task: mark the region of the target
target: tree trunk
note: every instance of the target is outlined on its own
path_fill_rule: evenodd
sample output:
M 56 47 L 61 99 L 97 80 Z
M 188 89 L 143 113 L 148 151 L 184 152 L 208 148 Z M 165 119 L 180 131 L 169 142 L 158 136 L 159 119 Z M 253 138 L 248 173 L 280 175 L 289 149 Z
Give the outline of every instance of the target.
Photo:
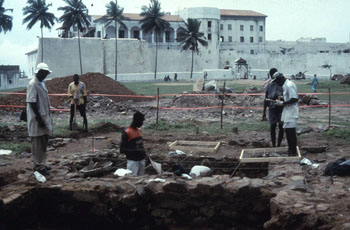
M 192 50 L 192 58 L 191 71 L 190 78 L 192 79 L 193 68 L 194 56 L 194 50 Z
M 156 32 L 156 50 L 155 65 L 155 70 L 154 79 L 156 79 L 157 67 L 157 58 L 158 44 L 158 32 Z
M 41 44 L 42 48 L 41 52 L 42 50 L 41 57 L 41 62 L 43 62 L 43 58 L 44 54 L 43 56 L 44 52 L 44 48 L 43 37 L 43 30 L 41 27 Z
M 83 74 L 82 65 L 81 55 L 80 40 L 80 32 L 78 27 L 78 40 L 79 54 L 80 66 L 81 76 Z
M 115 57 L 115 81 L 117 81 L 117 62 L 118 64 L 117 59 L 117 55 L 118 47 L 117 43 L 118 35 L 117 22 L 115 19 L 116 34 L 116 47 L 115 54 L 116 52 Z

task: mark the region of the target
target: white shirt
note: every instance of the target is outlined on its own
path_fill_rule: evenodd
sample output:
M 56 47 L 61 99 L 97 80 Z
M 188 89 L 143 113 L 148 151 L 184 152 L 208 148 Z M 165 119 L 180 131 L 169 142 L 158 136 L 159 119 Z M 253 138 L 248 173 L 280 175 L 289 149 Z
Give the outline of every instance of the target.
M 53 130 L 53 126 L 52 121 L 50 110 L 50 102 L 47 89 L 44 83 L 39 81 L 35 76 L 34 78 L 30 80 L 27 86 L 27 95 L 26 99 L 27 105 L 27 122 L 28 134 L 32 137 L 36 136 L 51 135 Z M 47 127 L 43 128 L 39 127 L 38 121 L 36 120 L 36 116 L 29 103 L 33 102 L 37 103 L 37 107 L 40 114 L 43 120 Z
M 295 122 L 297 118 L 298 120 L 299 114 L 298 102 L 295 103 L 284 105 L 282 115 L 281 120 L 285 122 Z M 298 93 L 297 88 L 294 82 L 291 81 L 287 79 L 283 85 L 283 93 L 284 101 L 288 101 L 292 98 L 294 98 L 298 99 Z

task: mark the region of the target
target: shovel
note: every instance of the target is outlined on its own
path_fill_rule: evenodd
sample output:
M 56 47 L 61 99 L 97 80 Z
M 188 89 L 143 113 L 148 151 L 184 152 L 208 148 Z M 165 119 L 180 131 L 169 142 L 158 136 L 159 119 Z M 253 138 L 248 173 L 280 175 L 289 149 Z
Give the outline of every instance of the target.
M 76 110 L 77 106 L 75 102 L 74 107 L 74 117 L 72 125 L 72 131 L 77 131 L 78 129 L 76 121 Z
M 162 168 L 161 164 L 154 161 L 153 161 L 149 155 L 148 153 L 147 155 L 148 157 L 152 166 L 156 171 L 159 175 L 160 174 L 162 173 Z

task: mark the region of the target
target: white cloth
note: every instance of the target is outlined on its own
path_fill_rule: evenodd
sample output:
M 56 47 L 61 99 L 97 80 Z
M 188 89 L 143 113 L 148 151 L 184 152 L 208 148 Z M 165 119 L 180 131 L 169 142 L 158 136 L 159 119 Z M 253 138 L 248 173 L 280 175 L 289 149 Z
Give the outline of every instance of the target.
M 50 110 L 50 102 L 47 89 L 44 83 L 39 81 L 35 76 L 34 78 L 30 80 L 27 86 L 27 95 L 26 99 L 27 105 L 27 122 L 28 134 L 32 137 L 46 135 L 51 135 L 53 130 L 53 125 Z M 47 127 L 43 128 L 39 127 L 38 121 L 36 120 L 36 116 L 29 103 L 33 102 L 37 103 L 37 107 L 40 114 L 43 120 Z
M 138 176 L 146 175 L 145 174 L 145 160 L 138 161 L 128 160 L 127 161 L 127 169 L 133 172 L 131 173 Z
M 283 124 L 283 128 L 296 128 L 297 124 L 297 119 L 295 119 L 295 121 L 284 122 Z
M 285 122 L 295 122 L 299 117 L 299 113 L 298 102 L 296 102 L 296 103 L 284 105 L 282 115 L 281 120 Z M 288 101 L 292 98 L 294 98 L 298 99 L 298 92 L 295 83 L 287 79 L 283 85 L 283 93 L 284 101 Z

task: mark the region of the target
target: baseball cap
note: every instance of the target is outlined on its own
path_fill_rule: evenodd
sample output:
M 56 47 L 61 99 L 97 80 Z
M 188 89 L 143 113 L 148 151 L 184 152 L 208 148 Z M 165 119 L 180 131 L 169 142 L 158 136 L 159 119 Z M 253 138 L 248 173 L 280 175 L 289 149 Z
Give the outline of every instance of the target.
M 45 63 L 39 63 L 36 68 L 35 72 L 36 74 L 40 71 L 38 70 L 45 70 L 51 73 L 53 72 L 49 69 L 49 66 Z

